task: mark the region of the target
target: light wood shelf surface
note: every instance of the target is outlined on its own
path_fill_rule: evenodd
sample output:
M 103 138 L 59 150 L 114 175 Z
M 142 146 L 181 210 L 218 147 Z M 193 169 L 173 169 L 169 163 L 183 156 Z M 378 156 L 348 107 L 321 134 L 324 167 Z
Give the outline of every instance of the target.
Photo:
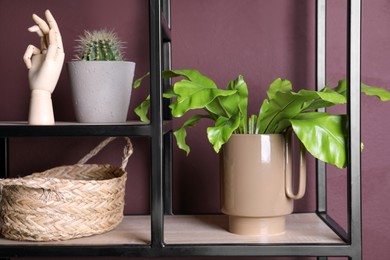
M 166 245 L 207 244 L 278 244 L 284 243 L 293 244 L 343 244 L 344 242 L 314 213 L 291 214 L 287 218 L 285 234 L 280 235 L 259 237 L 253 236 L 242 236 L 233 234 L 227 231 L 228 219 L 226 215 L 181 215 L 165 216 L 165 231 L 164 236 Z M 36 242 L 14 241 L 0 238 L 0 245 L 45 245 L 81 246 L 140 245 L 149 245 L 151 240 L 150 223 L 150 216 L 125 216 L 120 225 L 112 231 L 100 235 L 58 242 Z
M 244 236 L 233 234 L 227 231 L 228 227 L 228 217 L 223 215 L 199 215 L 165 216 L 165 242 L 168 244 L 234 244 L 257 243 L 274 243 L 279 244 L 283 243 L 294 244 L 304 243 L 302 244 L 323 243 L 337 244 L 344 243 L 315 213 L 303 213 L 299 214 L 292 214 L 286 217 L 286 231 L 284 234 L 271 236 Z
M 36 242 L 16 241 L 0 238 L 0 245 L 50 245 L 77 246 L 91 246 L 114 245 L 125 245 L 129 244 L 140 245 L 145 245 L 149 244 L 151 240 L 150 237 L 150 216 L 125 216 L 122 221 L 114 230 L 107 232 L 103 234 L 95 235 L 88 237 L 73 239 L 64 241 L 52 242 Z

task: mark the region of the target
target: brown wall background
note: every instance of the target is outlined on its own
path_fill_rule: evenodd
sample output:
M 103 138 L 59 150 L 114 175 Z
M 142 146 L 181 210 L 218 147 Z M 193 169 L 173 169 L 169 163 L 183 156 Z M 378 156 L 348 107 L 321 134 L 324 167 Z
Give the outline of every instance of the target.
M 277 77 L 289 78 L 297 89 L 314 87 L 315 81 L 315 1 L 309 0 L 224 0 L 172 0 L 173 69 L 197 69 L 214 79 L 218 85 L 224 85 L 239 74 L 244 76 L 250 88 L 250 110 L 255 114 L 269 84 Z M 127 44 L 126 58 L 137 63 L 136 78 L 149 71 L 148 34 L 148 0 L 114 0 L 110 1 L 94 0 L 33 0 L 0 0 L 0 30 L 2 34 L 0 44 L 0 90 L 0 120 L 25 121 L 28 113 L 29 95 L 27 71 L 21 58 L 28 44 L 39 44 L 37 36 L 28 32 L 27 28 L 32 25 L 31 13 L 43 16 L 44 9 L 50 9 L 56 18 L 62 33 L 67 60 L 72 60 L 74 41 L 85 29 L 113 28 Z M 388 243 L 390 229 L 389 210 L 389 192 L 390 178 L 388 172 L 390 165 L 389 111 L 390 105 L 362 96 L 362 138 L 366 146 L 362 157 L 363 175 L 363 240 L 364 260 L 390 259 Z M 205 134 L 206 122 L 199 127 L 190 130 L 188 135 L 191 152 L 189 158 L 175 148 L 174 153 L 174 209 L 176 213 L 219 213 L 219 194 L 218 157 L 207 142 Z M 52 138 L 15 138 L 11 140 L 11 155 L 10 170 L 15 177 L 61 165 L 74 163 L 90 150 L 102 138 L 92 137 L 78 137 Z M 386 0 L 363 0 L 362 67 L 362 81 L 367 84 L 381 86 L 390 90 L 390 35 L 388 31 L 390 24 L 390 2 Z M 148 138 L 133 138 L 135 153 L 127 167 L 130 174 L 127 186 L 126 214 L 149 214 L 149 198 L 150 146 Z M 329 84 L 335 84 L 338 79 L 345 77 L 346 65 L 346 1 L 328 0 L 328 55 L 327 75 Z M 329 166 L 329 211 L 338 220 L 345 224 L 346 186 L 345 172 Z M 65 66 L 53 97 L 56 121 L 74 121 L 68 78 Z M 305 198 L 296 203 L 296 211 L 313 211 L 315 207 L 313 161 L 309 160 L 310 168 L 308 192 Z M 119 163 L 121 144 L 117 142 L 96 158 L 97 162 Z M 136 119 L 132 109 L 147 95 L 148 87 L 133 92 L 128 119 Z M 174 124 L 179 125 L 182 120 L 175 120 Z

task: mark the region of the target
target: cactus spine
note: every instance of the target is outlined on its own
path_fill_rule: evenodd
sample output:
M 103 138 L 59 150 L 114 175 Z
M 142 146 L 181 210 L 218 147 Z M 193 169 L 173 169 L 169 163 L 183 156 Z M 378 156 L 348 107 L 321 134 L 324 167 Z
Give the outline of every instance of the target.
M 76 41 L 80 42 L 76 48 L 76 59 L 80 60 L 93 61 L 119 61 L 123 60 L 123 43 L 119 41 L 117 35 L 112 31 L 102 30 L 97 31 L 85 31 L 83 36 L 82 36 Z

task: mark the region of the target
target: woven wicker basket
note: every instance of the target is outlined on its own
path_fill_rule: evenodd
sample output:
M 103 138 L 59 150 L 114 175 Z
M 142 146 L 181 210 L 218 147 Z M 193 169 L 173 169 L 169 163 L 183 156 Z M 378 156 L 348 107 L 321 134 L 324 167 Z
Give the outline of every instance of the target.
M 111 137 L 105 140 L 82 159 L 76 165 L 56 167 L 40 173 L 36 173 L 22 178 L 0 180 L 0 227 L 2 235 L 7 238 L 17 240 L 40 241 L 58 241 L 99 234 L 113 229 L 120 223 L 123 217 L 125 186 L 127 175 L 125 168 L 133 150 L 130 139 L 126 137 L 127 143 L 124 150 L 121 168 L 106 164 L 84 164 L 115 138 Z

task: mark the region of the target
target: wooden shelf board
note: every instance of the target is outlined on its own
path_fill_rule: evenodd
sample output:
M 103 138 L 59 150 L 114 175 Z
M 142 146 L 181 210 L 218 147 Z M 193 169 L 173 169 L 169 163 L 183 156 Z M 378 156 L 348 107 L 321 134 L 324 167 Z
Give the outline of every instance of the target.
M 245 236 L 233 234 L 227 231 L 228 227 L 228 217 L 224 215 L 193 215 L 165 216 L 165 240 L 166 244 L 245 244 L 257 243 L 272 244 L 329 244 L 344 244 L 343 240 L 336 234 L 314 213 L 300 213 L 287 216 L 286 225 L 286 231 L 283 235 L 265 236 Z
M 20 241 L 16 241 L 0 238 L 0 246 L 7 245 L 14 246 L 37 245 L 52 246 L 50 245 L 56 246 L 60 245 L 67 246 L 87 246 L 126 245 L 130 244 L 137 245 L 146 245 L 150 244 L 151 239 L 150 238 L 150 216 L 125 216 L 123 220 L 114 230 L 101 234 L 88 237 L 81 238 L 55 242 L 36 242 Z
M 168 246 L 175 244 L 179 245 L 196 244 L 272 244 L 345 244 L 315 213 L 301 213 L 288 215 L 286 225 L 286 231 L 283 235 L 267 236 L 243 236 L 233 234 L 227 231 L 228 224 L 226 215 L 176 215 L 164 217 L 165 223 L 164 231 L 165 242 Z M 120 225 L 112 231 L 103 234 L 87 237 L 57 242 L 38 242 L 16 241 L 0 238 L 0 246 L 33 246 L 37 245 L 50 246 L 99 246 L 122 245 L 149 245 L 151 240 L 150 221 L 150 216 L 125 216 Z

